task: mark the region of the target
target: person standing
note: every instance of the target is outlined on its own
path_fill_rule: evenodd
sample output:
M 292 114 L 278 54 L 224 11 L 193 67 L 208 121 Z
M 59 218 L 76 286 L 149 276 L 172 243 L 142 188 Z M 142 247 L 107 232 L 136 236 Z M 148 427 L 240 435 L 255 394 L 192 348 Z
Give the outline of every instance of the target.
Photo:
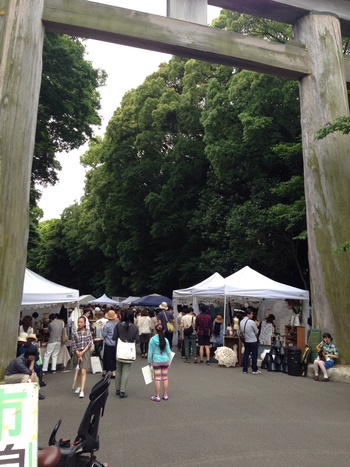
M 196 317 L 195 326 L 196 331 L 198 336 L 198 341 L 200 357 L 200 363 L 203 363 L 204 353 L 204 348 L 206 353 L 206 364 L 210 366 L 210 342 L 212 331 L 212 321 L 211 317 L 208 312 L 208 308 L 205 304 L 200 304 L 199 309 L 200 307 L 200 314 Z
M 86 330 L 90 331 L 90 319 L 92 316 L 92 312 L 90 308 L 84 308 L 82 316 L 84 317 L 86 321 Z
M 223 345 L 223 336 L 224 332 L 223 327 L 223 321 L 224 321 L 222 313 L 218 313 L 213 323 L 213 350 L 215 351 L 218 347 L 222 347 Z
M 141 312 L 141 314 L 137 321 L 137 325 L 139 330 L 140 342 L 140 346 L 141 354 L 142 358 L 147 358 L 149 341 L 151 337 L 152 321 L 148 314 L 148 311 L 145 307 Z
M 116 365 L 116 344 L 113 338 L 114 330 L 117 323 L 117 316 L 114 310 L 109 310 L 105 316 L 107 320 L 103 328 L 102 333 L 102 337 L 104 338 L 103 359 L 103 364 L 104 374 L 109 371 L 113 372 L 112 373 L 112 378 L 115 379 Z
M 78 320 L 78 330 L 73 333 L 72 339 L 72 343 L 71 347 L 73 354 L 72 362 L 74 368 L 78 369 L 78 376 L 80 379 L 80 385 L 77 386 L 75 393 L 79 395 L 80 398 L 84 398 L 84 392 L 86 380 L 86 372 L 90 365 L 90 350 L 92 343 L 92 336 L 89 330 L 86 329 L 86 320 L 84 316 L 81 316 Z
M 323 339 L 317 346 L 317 350 L 319 354 L 318 358 L 314 360 L 314 369 L 315 375 L 314 380 L 319 382 L 319 370 L 320 368 L 324 376 L 322 382 L 329 382 L 329 377 L 326 369 L 332 368 L 334 365 L 334 359 L 339 358 L 339 353 L 337 348 L 332 342 L 332 338 L 330 333 L 323 333 Z
M 52 358 L 51 370 L 53 374 L 56 373 L 56 369 L 58 356 L 61 348 L 63 327 L 64 327 L 64 322 L 58 318 L 57 314 L 51 313 L 49 317 L 50 322 L 48 326 L 49 335 L 50 334 L 46 350 L 44 356 L 43 365 L 42 369 L 43 373 L 47 372 L 50 358 Z
M 22 318 L 20 327 L 19 328 L 19 336 L 21 333 L 25 333 L 30 334 L 34 333 L 33 325 L 32 324 L 33 320 L 32 316 L 28 315 L 27 315 Z
M 139 334 L 138 327 L 134 323 L 134 311 L 129 308 L 122 316 L 122 321 L 118 323 L 115 327 L 113 335 L 113 339 L 116 344 L 116 349 L 118 345 L 118 339 L 124 342 L 135 342 L 136 345 L 139 341 Z M 115 382 L 116 395 L 119 395 L 120 398 L 125 398 L 129 396 L 126 393 L 127 383 L 128 385 L 128 379 L 131 367 L 131 363 L 122 362 L 117 359 L 117 370 Z
M 181 310 L 176 318 L 176 325 L 178 337 L 178 341 L 177 346 L 179 352 L 181 352 L 183 344 L 184 337 L 183 334 L 183 329 L 181 325 L 181 323 L 182 319 L 185 314 L 183 311 L 183 309 L 181 309 Z
M 188 307 L 187 312 L 183 316 L 181 320 L 181 324 L 180 325 L 183 330 L 184 341 L 185 353 L 185 358 L 184 362 L 190 363 L 190 351 L 192 348 L 192 354 L 194 358 L 194 363 L 197 363 L 197 358 L 196 333 L 195 328 L 196 318 L 194 314 L 194 310 L 193 307 Z
M 157 318 L 157 324 L 163 325 L 162 326 L 165 337 L 168 341 L 170 346 L 170 348 L 172 348 L 172 344 L 174 328 L 174 315 L 169 311 L 168 310 L 168 306 L 166 302 L 162 302 L 159 306 L 159 307 L 161 311 L 158 313 Z M 168 328 L 168 323 L 172 326 L 173 330 L 171 332 Z
M 148 363 L 153 366 L 155 386 L 155 396 L 150 397 L 152 401 L 159 402 L 161 401 L 160 394 L 160 389 L 161 381 L 163 381 L 163 400 L 168 401 L 168 378 L 169 358 L 171 351 L 169 341 L 165 338 L 162 325 L 158 324 L 155 329 L 156 333 L 150 340 L 148 356 Z
M 243 373 L 246 374 L 248 373 L 249 363 L 249 357 L 252 353 L 252 374 L 254 375 L 261 374 L 261 372 L 258 368 L 257 364 L 258 350 L 258 341 L 257 337 L 259 332 L 259 330 L 256 324 L 253 320 L 253 314 L 254 316 L 253 310 L 247 309 L 245 317 L 241 321 L 240 325 L 240 329 L 243 335 L 245 341 L 244 346 L 245 348 L 243 358 Z

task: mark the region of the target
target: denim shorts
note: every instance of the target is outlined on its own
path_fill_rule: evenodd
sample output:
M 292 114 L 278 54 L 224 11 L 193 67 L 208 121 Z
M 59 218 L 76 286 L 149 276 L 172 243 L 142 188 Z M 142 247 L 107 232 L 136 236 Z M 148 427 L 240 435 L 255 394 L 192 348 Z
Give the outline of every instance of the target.
M 325 368 L 328 369 L 334 366 L 334 361 L 332 360 L 327 360 L 325 361 L 324 362 Z

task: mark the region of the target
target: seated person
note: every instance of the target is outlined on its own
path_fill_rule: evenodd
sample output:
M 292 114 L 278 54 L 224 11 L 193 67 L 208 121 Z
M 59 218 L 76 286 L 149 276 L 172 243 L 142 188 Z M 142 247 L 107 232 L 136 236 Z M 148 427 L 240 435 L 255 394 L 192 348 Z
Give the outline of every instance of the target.
M 42 363 L 41 357 L 39 351 L 38 354 L 35 360 L 34 366 L 34 370 L 39 380 L 40 386 L 46 386 L 46 384 L 43 380 Z M 36 341 L 37 343 L 37 338 L 35 334 L 29 334 L 27 337 L 27 342 L 23 344 L 21 348 L 19 350 L 19 355 L 24 354 L 27 349 L 31 347 L 37 348 Z
M 37 376 L 34 370 L 35 359 L 38 355 L 38 350 L 35 346 L 31 346 L 26 349 L 25 353 L 16 358 L 10 362 L 5 371 L 5 383 L 9 384 L 20 383 L 33 382 L 37 382 Z
M 314 380 L 319 382 L 319 370 L 320 368 L 324 376 L 322 382 L 329 382 L 329 376 L 326 370 L 334 366 L 334 359 L 337 359 L 339 356 L 339 352 L 336 346 L 332 342 L 332 338 L 330 333 L 323 333 L 323 340 L 316 346 L 319 356 L 314 361 L 314 369 L 315 375 Z

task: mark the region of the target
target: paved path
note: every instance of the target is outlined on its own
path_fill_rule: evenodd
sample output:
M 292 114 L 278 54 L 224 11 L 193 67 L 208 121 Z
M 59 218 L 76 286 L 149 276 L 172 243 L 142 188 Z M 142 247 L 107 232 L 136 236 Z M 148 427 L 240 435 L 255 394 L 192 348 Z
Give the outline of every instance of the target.
M 169 401 L 157 403 L 150 401 L 154 389 L 153 384 L 145 386 L 140 369 L 147 362 L 139 357 L 132 367 L 126 399 L 116 398 L 112 379 L 105 414 L 100 423 L 100 447 L 98 459 L 109 463 L 110 467 L 138 467 L 142 466 L 165 467 L 197 466 L 282 467 L 332 465 L 338 467 L 349 467 L 350 443 L 350 385 L 332 382 L 326 384 L 307 378 L 289 376 L 285 374 L 263 371 L 261 375 L 243 375 L 241 368 L 222 368 L 215 365 L 185 364 L 177 353 L 169 373 L 170 386 Z M 42 389 L 47 398 L 39 403 L 39 445 L 46 445 L 53 426 L 59 418 L 63 419 L 57 438 L 74 438 L 83 413 L 88 403 L 88 396 L 80 400 L 71 390 L 73 371 L 46 375 L 47 387 Z M 101 378 L 101 374 L 88 374 L 87 391 Z

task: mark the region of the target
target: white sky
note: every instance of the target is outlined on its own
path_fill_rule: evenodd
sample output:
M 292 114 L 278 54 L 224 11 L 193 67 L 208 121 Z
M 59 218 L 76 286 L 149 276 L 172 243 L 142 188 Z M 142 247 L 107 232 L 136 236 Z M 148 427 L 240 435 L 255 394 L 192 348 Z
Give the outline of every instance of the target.
M 86 40 L 87 54 L 86 58 L 92 62 L 94 67 L 103 69 L 107 72 L 108 76 L 105 86 L 99 89 L 101 96 L 101 106 L 102 126 L 95 131 L 96 135 L 103 135 L 107 125 L 126 92 L 142 84 L 146 77 L 158 69 L 159 63 L 170 61 L 171 55 L 164 54 L 92 40 Z M 80 157 L 88 148 L 88 144 L 68 153 L 63 153 L 56 155 L 63 169 L 59 172 L 59 181 L 56 185 L 45 188 L 39 187 L 43 194 L 39 204 L 44 213 L 43 220 L 59 218 L 64 209 L 80 199 L 84 191 L 85 170 L 80 164 Z M 164 16 L 166 15 L 166 0 L 93 0 L 97 2 L 137 10 Z M 219 15 L 220 9 L 213 7 L 208 7 L 208 24 Z

